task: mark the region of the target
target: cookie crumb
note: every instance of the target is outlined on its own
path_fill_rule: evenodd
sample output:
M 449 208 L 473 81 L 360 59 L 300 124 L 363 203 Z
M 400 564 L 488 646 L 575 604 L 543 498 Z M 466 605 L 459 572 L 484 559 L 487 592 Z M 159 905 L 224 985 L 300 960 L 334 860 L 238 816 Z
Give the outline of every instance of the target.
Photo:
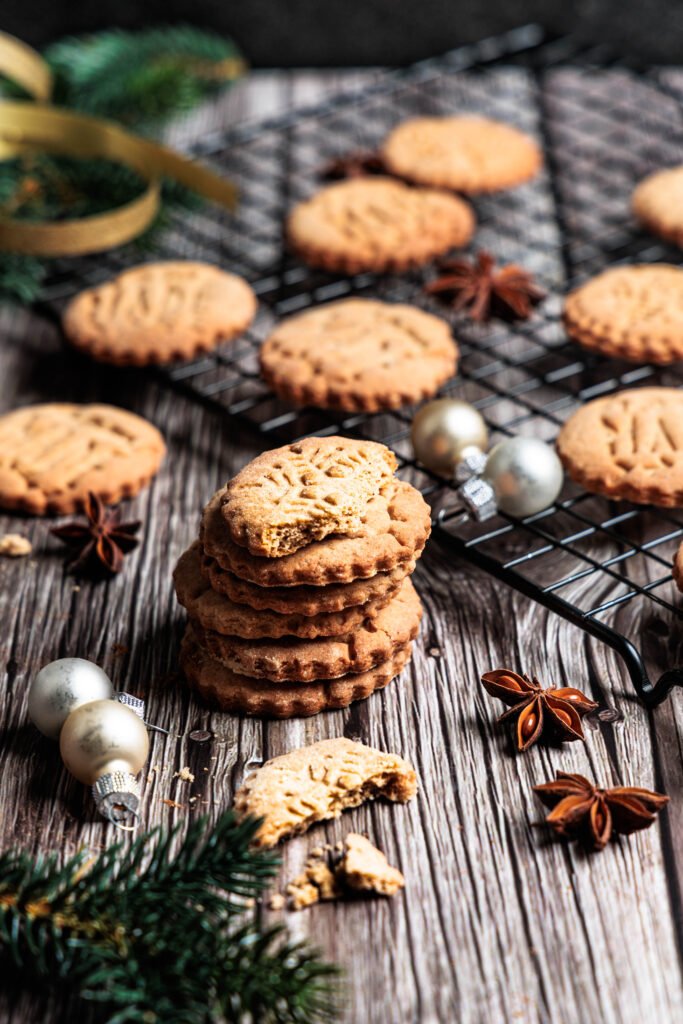
M 9 533 L 0 537 L 0 555 L 13 558 L 24 557 L 30 554 L 32 550 L 32 544 L 28 539 L 19 534 Z
M 162 799 L 162 803 L 172 808 L 183 809 L 184 805 L 168 798 Z
M 269 902 L 269 909 L 275 911 L 281 910 L 285 907 L 286 901 L 285 896 L 281 893 L 275 893 L 271 895 Z
M 190 770 L 189 766 L 183 766 L 180 770 L 174 773 L 174 778 L 177 778 L 184 782 L 189 782 L 191 783 L 195 781 L 195 775 Z

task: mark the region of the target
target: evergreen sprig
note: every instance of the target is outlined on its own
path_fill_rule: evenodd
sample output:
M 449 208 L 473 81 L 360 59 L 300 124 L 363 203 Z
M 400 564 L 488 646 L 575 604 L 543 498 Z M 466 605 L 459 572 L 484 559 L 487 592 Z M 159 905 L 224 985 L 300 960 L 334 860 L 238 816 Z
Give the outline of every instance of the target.
M 235 79 L 244 69 L 244 62 L 232 41 L 208 31 L 181 25 L 136 31 L 110 30 L 82 37 L 69 37 L 50 46 L 44 55 L 54 74 L 54 102 L 67 108 L 115 120 L 138 133 L 155 135 L 171 117 L 194 107 L 198 102 Z M 0 214 L 29 220 L 74 218 L 95 214 L 127 203 L 141 193 L 144 183 L 135 172 L 107 160 L 79 160 L 41 154 L 0 162 Z M 0 252 L 0 300 L 10 298 L 26 302 L 38 299 L 49 262 Z M 196 208 L 201 200 L 189 190 L 173 182 L 163 182 L 162 209 L 152 226 L 134 244 L 149 249 L 172 209 Z M 15 96 L 18 91 L 8 82 L 4 90 Z
M 176 1024 L 250 1020 L 261 1024 L 310 1023 L 334 1020 L 334 969 L 304 944 L 289 943 L 280 928 L 261 929 L 252 921 L 245 921 L 245 903 L 261 894 L 278 867 L 277 855 L 250 847 L 259 823 L 254 820 L 237 821 L 232 812 L 225 813 L 211 829 L 204 817 L 192 823 L 174 855 L 179 828 L 166 832 L 156 829 L 140 836 L 127 849 L 121 844 L 110 847 L 93 862 L 82 852 L 61 866 L 55 856 L 35 859 L 12 850 L 0 855 L 0 957 L 33 976 L 70 985 L 84 999 L 101 1005 L 109 1024 L 133 1022 Z

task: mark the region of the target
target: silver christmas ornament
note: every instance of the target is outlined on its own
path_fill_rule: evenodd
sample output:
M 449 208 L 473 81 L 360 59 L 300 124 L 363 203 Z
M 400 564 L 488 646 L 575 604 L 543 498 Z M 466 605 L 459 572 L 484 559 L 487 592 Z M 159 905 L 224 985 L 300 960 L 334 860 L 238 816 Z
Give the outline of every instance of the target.
M 424 466 L 439 474 L 451 476 L 457 472 L 459 464 L 465 463 L 463 479 L 472 474 L 480 471 L 483 467 L 488 439 L 487 427 L 481 414 L 469 403 L 454 398 L 444 398 L 429 402 L 420 409 L 413 420 L 411 435 L 415 456 Z
M 114 692 L 113 686 L 108 676 L 95 663 L 79 658 L 64 658 L 52 662 L 42 668 L 34 678 L 28 693 L 28 715 L 40 732 L 52 739 L 58 739 L 62 727 L 69 714 L 83 704 L 102 699 L 112 699 Z
M 564 476 L 560 460 L 552 447 L 538 439 L 518 437 L 499 442 L 490 452 L 481 475 L 472 477 L 460 489 L 460 493 L 470 514 L 481 521 L 500 511 L 519 517 L 534 515 L 550 506 L 557 498 L 562 488 Z
M 62 728 L 60 736 L 60 752 L 65 765 L 71 774 L 82 783 L 92 786 L 93 796 L 99 811 L 116 825 L 121 825 L 137 815 L 140 793 L 137 777 L 149 755 L 149 737 L 144 723 L 136 711 L 117 701 L 105 699 L 83 704 L 70 714 Z

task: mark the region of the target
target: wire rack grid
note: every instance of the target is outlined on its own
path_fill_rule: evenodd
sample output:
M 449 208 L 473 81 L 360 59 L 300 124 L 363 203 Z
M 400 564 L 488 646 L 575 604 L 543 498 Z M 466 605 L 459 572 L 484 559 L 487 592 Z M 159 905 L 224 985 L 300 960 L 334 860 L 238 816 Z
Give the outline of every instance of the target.
M 493 441 L 518 433 L 552 441 L 564 421 L 586 400 L 640 384 L 680 385 L 683 368 L 628 364 L 590 354 L 569 342 L 560 324 L 561 296 L 610 263 L 679 261 L 679 254 L 636 229 L 628 210 L 629 196 L 636 182 L 651 170 L 683 161 L 683 72 L 643 68 L 568 38 L 548 40 L 537 26 L 528 26 L 402 71 L 383 74 L 372 88 L 338 97 L 314 109 L 203 139 L 196 152 L 239 185 L 242 200 L 235 216 L 211 208 L 175 217 L 153 258 L 200 258 L 226 266 L 250 280 L 261 301 L 259 316 L 247 336 L 204 357 L 160 372 L 164 381 L 250 425 L 269 448 L 307 434 L 341 433 L 383 441 L 397 451 L 401 476 L 412 480 L 433 504 L 435 532 L 455 552 L 609 644 L 624 658 L 638 696 L 650 706 L 683 681 L 683 654 L 675 625 L 682 612 L 671 576 L 672 557 L 683 537 L 683 512 L 611 502 L 567 484 L 558 503 L 542 513 L 521 520 L 502 515 L 481 525 L 465 518 L 452 485 L 426 472 L 412 457 L 409 436 L 414 408 L 370 416 L 294 409 L 272 396 L 258 376 L 257 350 L 277 319 L 315 304 L 357 293 L 417 304 L 450 319 L 462 354 L 457 375 L 441 391 L 473 402 L 487 420 Z M 545 170 L 535 182 L 475 202 L 478 226 L 474 247 L 491 249 L 502 262 L 517 261 L 536 274 L 549 296 L 529 322 L 478 326 L 450 312 L 422 291 L 430 269 L 398 277 L 361 274 L 349 278 L 316 272 L 299 264 L 283 247 L 282 224 L 291 205 L 320 187 L 319 168 L 330 158 L 357 148 L 373 148 L 393 125 L 409 116 L 471 110 L 518 125 L 541 141 L 546 157 Z M 49 283 L 47 304 L 54 314 L 68 296 L 137 260 L 129 248 L 105 256 L 57 264 Z

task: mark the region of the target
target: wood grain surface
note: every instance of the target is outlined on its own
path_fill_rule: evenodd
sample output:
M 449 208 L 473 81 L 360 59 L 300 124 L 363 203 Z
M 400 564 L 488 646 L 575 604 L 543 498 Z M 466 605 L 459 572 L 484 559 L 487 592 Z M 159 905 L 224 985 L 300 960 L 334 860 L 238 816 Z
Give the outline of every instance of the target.
M 682 713 L 677 693 L 651 714 L 639 706 L 617 657 L 585 634 L 446 553 L 432 540 L 414 576 L 426 612 L 411 666 L 386 691 L 346 711 L 286 723 L 262 723 L 209 712 L 191 698 L 177 675 L 177 651 L 184 618 L 174 599 L 170 579 L 175 560 L 196 535 L 199 512 L 211 493 L 255 453 L 252 439 L 210 411 L 162 388 L 144 373 L 99 367 L 66 349 L 56 329 L 29 312 L 8 308 L 0 314 L 0 410 L 37 400 L 110 401 L 148 417 L 165 433 L 170 453 L 155 483 L 124 510 L 143 520 L 142 543 L 111 583 L 78 583 L 64 574 L 61 548 L 49 535 L 49 521 L 0 516 L 0 532 L 23 532 L 35 547 L 30 559 L 0 559 L 0 622 L 1 717 L 0 828 L 2 844 L 68 855 L 84 845 L 97 851 L 120 837 L 96 815 L 87 790 L 66 776 L 55 746 L 38 735 L 27 720 L 26 695 L 31 676 L 50 659 L 79 655 L 99 663 L 119 686 L 147 698 L 149 719 L 170 730 L 168 738 L 155 732 L 141 811 L 144 825 L 183 823 L 202 811 L 215 818 L 229 803 L 248 766 L 307 742 L 344 734 L 398 752 L 415 763 L 422 784 L 418 798 L 406 806 L 370 804 L 283 847 L 283 881 L 297 873 L 311 846 L 336 841 L 351 829 L 367 833 L 406 874 L 406 889 L 394 898 L 322 905 L 284 918 L 295 936 L 306 936 L 346 969 L 344 1021 L 354 1024 L 521 1022 L 532 1024 L 638 1024 L 681 1020 L 683 997 L 680 950 L 683 830 Z M 636 784 L 665 790 L 673 800 L 660 823 L 593 856 L 562 844 L 531 825 L 542 817 L 531 786 L 552 777 L 556 769 L 581 772 L 609 784 Z M 477 685 L 480 672 L 503 664 L 536 672 L 542 679 L 585 689 L 617 713 L 587 724 L 588 743 L 535 748 L 523 757 L 513 753 L 508 733 L 494 724 L 500 708 Z M 327 89 L 359 81 L 358 76 L 257 75 L 170 133 L 175 142 L 224 122 L 267 114 L 318 98 Z M 88 1020 L 81 1006 L 58 996 L 45 1000 L 4 980 L 0 1016 L 8 1024 Z M 653 619 L 636 624 L 660 668 L 681 660 L 681 626 Z M 174 777 L 184 765 L 196 775 L 194 784 Z M 191 738 L 197 730 L 210 733 L 209 740 Z

